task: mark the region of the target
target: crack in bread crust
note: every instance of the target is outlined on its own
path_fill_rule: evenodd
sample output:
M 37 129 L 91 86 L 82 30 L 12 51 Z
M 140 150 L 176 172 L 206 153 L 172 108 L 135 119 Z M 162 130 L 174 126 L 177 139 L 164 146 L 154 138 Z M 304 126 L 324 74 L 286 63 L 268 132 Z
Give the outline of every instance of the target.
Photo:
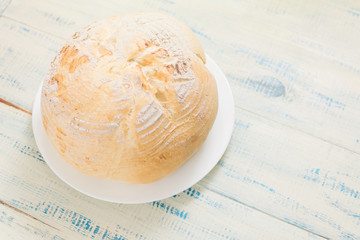
M 55 58 L 43 86 L 42 99 L 42 116 L 46 131 L 53 145 L 65 160 L 78 170 L 94 177 L 115 179 L 130 183 L 145 183 L 152 182 L 171 173 L 184 163 L 204 142 L 217 114 L 217 92 L 215 80 L 204 65 L 205 57 L 202 49 L 194 34 L 181 22 L 167 15 L 161 13 L 145 12 L 115 16 L 98 21 L 77 32 L 66 44 Z

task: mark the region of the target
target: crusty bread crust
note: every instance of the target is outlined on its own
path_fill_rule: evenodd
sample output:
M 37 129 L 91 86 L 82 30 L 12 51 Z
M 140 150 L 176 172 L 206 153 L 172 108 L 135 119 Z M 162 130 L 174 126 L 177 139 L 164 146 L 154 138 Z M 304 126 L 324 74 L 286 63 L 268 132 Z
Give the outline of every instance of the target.
M 151 12 L 142 12 L 111 17 L 95 22 L 76 33 L 66 44 L 55 58 L 43 86 L 41 102 L 43 123 L 50 140 L 62 157 L 76 169 L 94 177 L 118 180 L 129 183 L 150 183 L 168 175 L 177 169 L 197 151 L 206 139 L 216 117 L 218 104 L 216 81 L 205 66 L 205 55 L 196 37 L 187 26 L 167 14 Z

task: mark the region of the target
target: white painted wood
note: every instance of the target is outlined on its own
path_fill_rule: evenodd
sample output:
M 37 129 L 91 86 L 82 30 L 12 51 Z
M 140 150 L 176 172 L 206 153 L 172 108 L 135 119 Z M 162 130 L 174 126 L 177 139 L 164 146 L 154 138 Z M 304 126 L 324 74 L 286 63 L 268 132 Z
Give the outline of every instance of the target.
M 4 11 L 9 4 L 10 4 L 10 0 L 0 0 L 0 17 Z
M 101 1 L 60 1 L 34 1 L 14 0 L 5 15 L 55 35 L 67 38 L 77 29 L 90 22 L 105 16 L 146 9 L 161 10 L 178 17 L 190 26 L 200 39 L 207 52 L 216 60 L 225 71 L 233 88 L 237 106 L 313 135 L 356 152 L 360 154 L 360 130 L 354 122 L 360 122 L 360 85 L 356 83 L 360 76 L 360 49 L 358 45 L 360 38 L 359 4 L 354 0 L 342 5 L 340 0 L 329 3 L 325 1 L 283 1 L 279 0 L 265 1 L 223 1 L 219 0 L 210 2 L 196 1 L 156 1 L 111 1 L 103 5 Z
M 328 143 L 293 129 L 244 111 L 238 110 L 236 114 L 236 121 L 232 139 L 226 153 L 220 161 L 217 167 L 201 181 L 200 185 L 272 215 L 305 229 L 333 239 L 360 239 L 360 156 L 354 153 Z
M 214 58 L 228 76 L 236 103 L 236 125 L 229 149 L 216 167 L 203 181 L 178 197 L 167 199 L 158 203 L 135 206 L 109 204 L 89 198 L 69 188 L 50 172 L 34 144 L 30 126 L 30 117 L 21 111 L 0 105 L 0 182 L 0 199 L 60 229 L 65 235 L 97 238 L 121 236 L 132 239 L 153 238 L 181 238 L 180 232 L 193 239 L 207 238 L 274 239 L 300 239 L 317 238 L 300 228 L 334 239 L 360 239 L 360 227 L 360 110 L 360 47 L 360 5 L 358 1 L 282 1 L 278 0 L 258 1 L 190 1 L 117 1 L 39 1 L 12 0 L 0 20 L 0 97 L 29 111 L 38 85 L 45 74 L 54 54 L 75 30 L 98 18 L 129 11 L 151 9 L 164 11 L 176 16 L 188 24 L 197 35 L 208 53 Z M 182 213 L 188 213 L 186 219 L 179 217 Z M 13 229 L 2 224 L 1 228 Z
M 45 224 L 11 208 L 0 204 L 0 239 L 12 240 L 27 239 L 46 239 L 61 240 L 66 239 L 60 231 Z
M 26 26 L 1 16 L 0 21 L 0 97 L 17 105 L 31 112 L 32 102 L 39 85 L 46 74 L 52 60 L 60 48 L 64 41 L 32 29 Z
M 0 189 L 2 201 L 7 203 L 66 233 L 71 231 L 76 239 L 82 238 L 109 239 L 117 238 L 122 239 L 222 239 L 322 239 L 322 238 L 265 214 L 250 208 L 198 185 L 194 186 L 186 191 L 175 196 L 164 200 L 147 204 L 130 205 L 109 203 L 91 198 L 80 193 L 68 186 L 56 177 L 44 162 L 35 145 L 31 127 L 31 116 L 1 103 L 0 108 L 0 156 Z

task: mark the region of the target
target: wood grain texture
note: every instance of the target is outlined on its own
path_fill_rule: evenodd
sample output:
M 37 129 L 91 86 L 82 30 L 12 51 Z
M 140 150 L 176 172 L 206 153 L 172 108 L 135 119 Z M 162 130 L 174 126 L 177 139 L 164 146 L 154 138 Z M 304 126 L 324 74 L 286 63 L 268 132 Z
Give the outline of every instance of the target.
M 278 218 L 320 235 L 336 239 L 358 239 L 360 226 L 360 159 L 359 155 L 328 143 L 283 125 L 244 111 L 238 110 L 236 114 L 235 127 L 232 139 L 226 153 L 212 172 L 199 184 L 207 188 L 267 213 Z
M 8 6 L 10 4 L 11 0 L 0 0 L 0 17 L 2 14 Z
M 0 38 L 0 98 L 12 103 L 30 112 L 32 107 L 32 101 L 39 86 L 47 72 L 51 62 L 64 41 L 40 32 L 33 30 L 26 26 L 15 22 L 4 17 L 0 17 L 0 24 L 1 33 Z
M 300 130 L 353 151 L 360 153 L 360 129 L 351 122 L 360 122 L 360 86 L 356 83 L 360 76 L 360 51 L 357 46 L 360 38 L 360 24 L 358 20 L 356 4 L 340 7 L 320 1 L 258 1 L 214 1 L 207 3 L 205 9 L 202 1 L 167 1 L 112 1 L 105 5 L 98 1 L 92 1 L 83 5 L 80 1 L 63 1 L 31 2 L 20 0 L 15 0 L 7 10 L 5 15 L 60 37 L 67 38 L 76 30 L 90 22 L 105 16 L 119 14 L 130 11 L 139 11 L 148 9 L 164 11 L 181 19 L 198 35 L 206 51 L 213 56 L 225 72 L 234 90 L 236 105 L 242 108 Z
M 58 230 L 48 226 L 18 211 L 3 204 L 0 204 L 0 238 L 9 240 L 28 239 L 47 239 L 60 240 L 65 239 L 63 234 Z
M 1 200 L 17 209 L 26 213 L 60 231 L 67 240 L 69 235 L 76 239 L 88 237 L 95 239 L 217 239 L 322 239 L 322 238 L 236 202 L 211 191 L 204 187 L 197 185 L 171 198 L 147 204 L 129 205 L 108 203 L 88 197 L 76 191 L 58 179 L 47 166 L 36 147 L 32 133 L 30 115 L 5 105 L 0 105 L 0 151 L 5 158 L 0 158 L 0 164 L 7 167 L 0 169 L 0 184 Z M 9 211 L 4 210 L 5 214 Z
M 71 189 L 55 177 L 47 168 L 33 141 L 30 124 L 30 116 L 9 106 L 0 106 L 0 156 L 2 167 L 0 177 L 0 199 L 52 225 L 69 235 L 102 239 L 130 239 L 180 237 L 180 231 L 190 239 L 214 238 L 255 239 L 296 239 L 324 237 L 336 239 L 360 239 L 360 230 L 360 119 L 360 47 L 360 4 L 356 1 L 282 1 L 278 0 L 258 1 L 197 1 L 133 1 L 67 1 L 33 1 L 13 0 L 0 19 L 0 41 L 0 97 L 9 102 L 30 111 L 35 92 L 57 50 L 74 31 L 96 19 L 125 12 L 151 9 L 163 11 L 180 18 L 197 34 L 205 49 L 225 71 L 232 88 L 237 108 L 234 134 L 227 152 L 212 172 L 197 185 L 176 197 L 149 204 L 134 206 L 109 204 L 89 198 Z

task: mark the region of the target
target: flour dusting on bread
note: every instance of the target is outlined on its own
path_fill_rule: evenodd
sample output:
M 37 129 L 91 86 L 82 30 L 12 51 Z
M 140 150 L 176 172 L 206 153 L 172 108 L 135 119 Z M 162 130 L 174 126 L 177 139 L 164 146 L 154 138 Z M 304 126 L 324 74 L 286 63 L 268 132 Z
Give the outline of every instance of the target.
M 217 115 L 217 90 L 215 80 L 204 65 L 205 55 L 195 35 L 180 21 L 166 14 L 153 12 L 139 12 L 105 18 L 89 25 L 73 35 L 55 58 L 43 86 L 42 97 L 42 117 L 46 131 L 52 143 L 63 158 L 79 171 L 95 177 L 112 179 L 132 183 L 147 183 L 155 181 L 168 175 L 179 167 L 196 152 L 205 140 Z

